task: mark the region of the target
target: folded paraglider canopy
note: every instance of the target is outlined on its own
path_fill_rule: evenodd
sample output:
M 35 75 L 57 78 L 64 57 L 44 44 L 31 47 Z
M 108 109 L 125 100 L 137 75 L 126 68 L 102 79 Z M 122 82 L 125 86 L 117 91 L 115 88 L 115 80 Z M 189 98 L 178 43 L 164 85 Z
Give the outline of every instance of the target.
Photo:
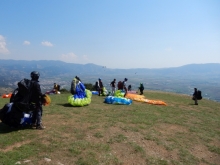
M 150 100 L 145 98 L 145 96 L 136 94 L 127 93 L 125 97 L 131 99 L 135 101 L 144 102 L 149 104 L 158 105 L 166 105 L 164 106 L 168 105 L 163 101 L 159 100 Z
M 83 83 L 78 80 L 75 79 L 77 78 L 73 78 L 76 80 L 72 80 L 74 81 L 74 85 L 75 89 L 71 89 L 73 95 L 69 96 L 68 99 L 68 103 L 72 105 L 73 106 L 83 106 L 87 105 L 91 103 L 92 92 L 89 90 L 85 89 L 85 87 Z
M 125 94 L 123 90 L 117 90 L 114 94 L 114 96 L 107 96 L 104 101 L 106 103 L 111 104 L 115 104 L 130 105 L 132 102 L 132 100 L 124 97 L 124 93 Z
M 133 102 L 131 101 L 133 100 L 125 98 L 121 97 L 108 96 L 106 97 L 104 102 L 110 104 L 118 104 L 129 105 Z

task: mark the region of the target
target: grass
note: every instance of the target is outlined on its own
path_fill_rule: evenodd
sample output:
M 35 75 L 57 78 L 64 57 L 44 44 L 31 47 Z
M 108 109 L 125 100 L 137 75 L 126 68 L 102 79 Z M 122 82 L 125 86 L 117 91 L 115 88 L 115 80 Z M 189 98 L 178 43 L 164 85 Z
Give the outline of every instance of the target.
M 190 96 L 154 91 L 145 91 L 144 96 L 149 99 L 165 101 L 168 105 L 164 106 L 152 105 L 135 101 L 130 105 L 115 105 L 103 103 L 104 97 L 93 95 L 91 104 L 83 107 L 72 107 L 67 102 L 67 98 L 69 94 L 51 95 L 52 103 L 44 108 L 43 123 L 47 126 L 45 130 L 24 129 L 18 130 L 10 128 L 2 123 L 0 123 L 0 165 L 9 165 L 17 163 L 24 164 L 34 164 L 95 165 L 99 164 L 110 165 L 127 165 L 131 164 L 168 165 L 191 165 L 200 164 L 215 165 L 219 164 L 220 160 L 220 103 L 204 99 L 200 101 L 198 106 L 194 105 Z M 7 99 L 0 99 L 0 108 L 10 100 Z M 46 158 L 51 161 L 46 161 Z

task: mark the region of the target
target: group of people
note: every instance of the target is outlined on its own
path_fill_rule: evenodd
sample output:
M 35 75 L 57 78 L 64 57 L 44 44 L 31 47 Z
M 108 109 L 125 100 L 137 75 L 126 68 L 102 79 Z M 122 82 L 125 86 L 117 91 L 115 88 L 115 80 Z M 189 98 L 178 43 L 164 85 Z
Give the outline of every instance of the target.
M 126 78 L 125 77 L 123 81 L 119 81 L 117 85 L 118 90 L 124 90 L 125 92 L 125 96 L 127 93 L 128 89 L 126 85 L 126 82 L 129 80 Z M 112 94 L 113 96 L 116 90 L 116 79 L 114 79 L 110 84 L 110 85 L 112 89 Z
M 32 71 L 30 75 L 31 78 L 32 88 L 31 87 L 32 93 L 30 99 L 31 104 L 33 105 L 31 110 L 33 113 L 31 126 L 37 129 L 43 129 L 45 128 L 42 123 L 43 108 L 42 107 L 42 98 L 46 95 L 42 94 L 41 88 L 39 82 L 40 73 L 36 71 Z M 116 88 L 118 88 L 118 90 L 124 90 L 125 94 L 124 97 L 127 93 L 127 92 L 131 90 L 131 85 L 128 86 L 128 89 L 126 85 L 128 79 L 126 78 L 125 77 L 123 81 L 119 81 L 116 85 L 116 79 L 112 79 L 114 80 L 110 83 L 112 95 L 114 95 L 116 91 Z M 102 81 L 100 77 L 97 82 L 96 80 L 95 87 L 96 91 L 98 91 L 98 92 L 99 97 L 103 92 L 103 88 L 104 86 Z M 192 99 L 195 101 L 195 105 L 198 105 L 198 100 L 202 99 L 201 95 L 201 91 L 198 91 L 197 88 L 194 88 L 194 91 Z M 140 83 L 139 89 L 140 91 L 140 95 L 144 94 L 143 93 L 144 88 L 143 83 Z M 54 88 L 57 92 L 58 88 L 58 87 L 56 83 L 54 83 Z M 76 76 L 74 79 L 76 81 L 81 81 L 79 77 Z M 74 93 L 74 91 L 71 91 L 71 93 Z M 75 83 L 71 84 L 74 85 L 74 84 Z
M 96 80 L 95 86 L 95 90 L 99 92 L 98 93 L 99 96 L 103 94 L 104 86 L 102 81 L 100 77 L 97 82 Z M 126 86 L 126 83 L 128 79 L 126 78 L 125 77 L 124 81 L 121 82 L 120 80 L 118 83 L 118 90 L 123 90 L 125 91 L 125 95 L 126 94 L 128 90 Z M 116 79 L 114 79 L 110 84 L 111 88 L 111 92 L 113 96 L 116 90 Z
M 110 83 L 111 89 L 111 95 L 114 95 L 117 88 L 117 90 L 124 90 L 125 92 L 125 94 L 126 96 L 127 92 L 132 90 L 131 84 L 130 86 L 129 84 L 127 88 L 126 82 L 129 80 L 126 78 L 125 77 L 123 81 L 119 81 L 116 85 L 116 79 L 112 79 L 114 80 Z M 95 86 L 95 90 L 99 92 L 98 93 L 99 96 L 102 95 L 103 92 L 103 88 L 104 86 L 102 81 L 100 77 L 97 82 L 96 80 Z M 140 86 L 138 88 L 140 91 L 140 95 L 144 94 L 143 93 L 144 89 L 143 83 L 140 83 Z

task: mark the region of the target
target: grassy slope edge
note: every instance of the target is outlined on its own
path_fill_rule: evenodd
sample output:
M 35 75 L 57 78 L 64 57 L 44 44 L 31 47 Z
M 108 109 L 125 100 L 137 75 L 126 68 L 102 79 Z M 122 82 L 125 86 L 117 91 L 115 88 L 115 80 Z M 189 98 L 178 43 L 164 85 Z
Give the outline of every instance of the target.
M 220 161 L 220 103 L 202 99 L 197 107 L 189 96 L 163 92 L 153 91 L 145 91 L 144 96 L 149 99 L 162 100 L 169 104 L 165 106 L 152 105 L 135 101 L 130 105 L 115 105 L 103 103 L 105 97 L 101 97 L 93 95 L 91 104 L 84 107 L 72 107 L 67 102 L 67 98 L 69 94 L 50 95 L 52 101 L 51 105 L 44 107 L 43 123 L 47 126 L 45 130 L 24 129 L 20 130 L 14 130 L 0 122 L 0 164 L 9 165 L 17 163 L 26 164 L 63 164 L 67 165 L 74 164 L 78 165 L 117 164 L 125 165 L 136 164 L 154 164 L 164 165 L 168 164 L 183 165 L 188 164 L 217 165 Z M 7 99 L 0 99 L 0 108 L 10 100 Z

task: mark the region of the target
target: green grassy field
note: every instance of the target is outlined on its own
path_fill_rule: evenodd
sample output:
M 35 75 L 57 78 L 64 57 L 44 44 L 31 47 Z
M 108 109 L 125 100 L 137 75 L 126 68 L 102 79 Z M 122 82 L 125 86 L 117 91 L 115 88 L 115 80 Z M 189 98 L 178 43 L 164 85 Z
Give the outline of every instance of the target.
M 149 91 L 145 91 L 144 96 L 149 99 L 160 100 L 167 102 L 167 106 L 152 105 L 135 101 L 130 105 L 120 105 L 104 104 L 104 97 L 93 95 L 91 104 L 83 107 L 72 107 L 67 102 L 67 98 L 70 94 L 50 95 L 52 102 L 49 106 L 44 107 L 43 123 L 47 128 L 44 130 L 26 129 L 14 130 L 0 122 L 0 165 L 26 164 L 31 165 L 49 164 L 54 165 L 138 165 L 153 165 L 218 165 L 220 161 L 220 103 L 202 99 L 197 107 L 189 96 L 163 92 Z M 10 100 L 0 98 L 0 108 Z

